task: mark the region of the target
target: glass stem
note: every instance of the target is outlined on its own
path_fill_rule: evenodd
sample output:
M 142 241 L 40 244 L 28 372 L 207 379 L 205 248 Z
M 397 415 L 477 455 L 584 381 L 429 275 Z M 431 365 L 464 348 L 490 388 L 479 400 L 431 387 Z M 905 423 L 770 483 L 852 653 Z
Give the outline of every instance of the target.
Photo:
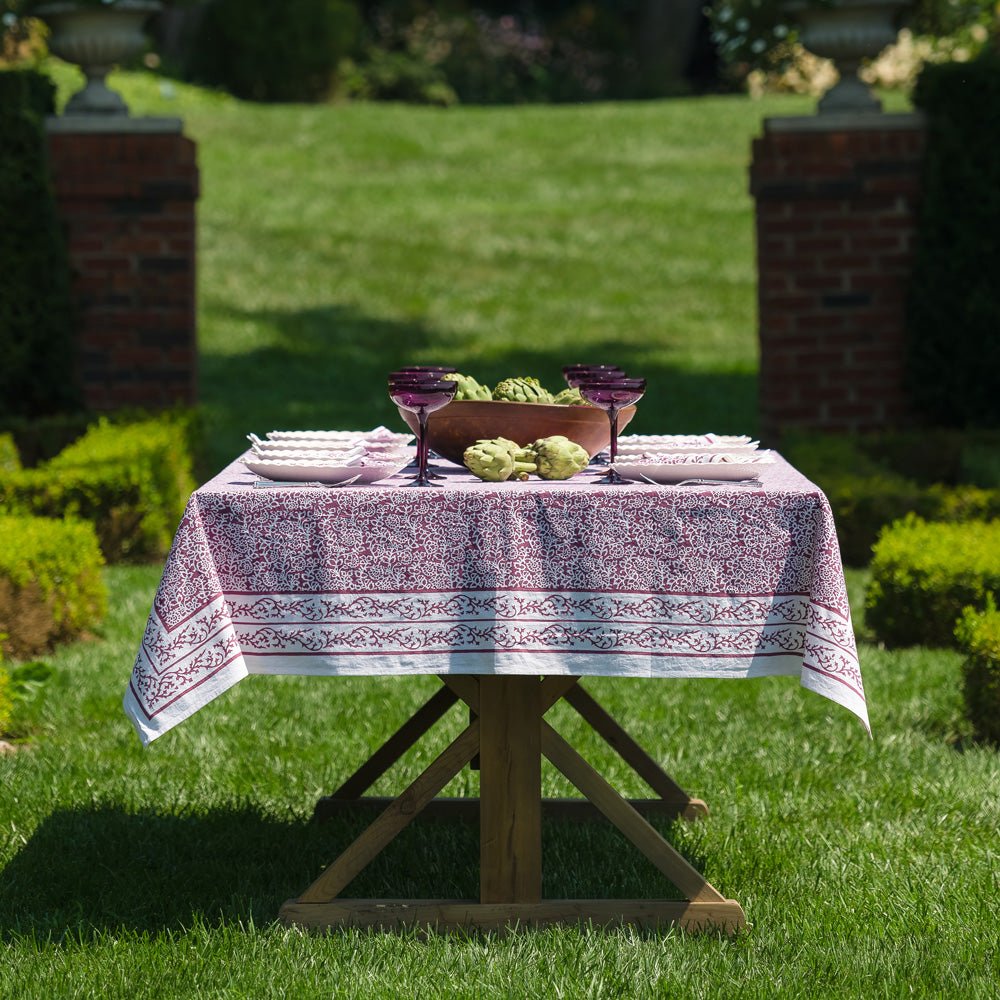
M 418 455 L 418 477 L 417 481 L 423 483 L 427 477 L 427 460 L 428 456 L 427 437 L 426 431 L 427 429 L 428 413 L 425 407 L 422 406 L 417 409 L 418 425 L 419 430 L 418 435 L 417 451 Z
M 611 463 L 615 462 L 617 455 L 618 419 L 619 411 L 618 407 L 612 406 L 609 410 L 610 432 L 610 459 Z

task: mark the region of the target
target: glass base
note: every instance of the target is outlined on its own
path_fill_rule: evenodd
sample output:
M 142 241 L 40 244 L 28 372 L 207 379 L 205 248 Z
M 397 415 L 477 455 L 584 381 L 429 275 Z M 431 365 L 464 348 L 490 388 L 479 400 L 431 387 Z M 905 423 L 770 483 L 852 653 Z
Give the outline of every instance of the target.
M 599 478 L 591 481 L 595 484 L 606 485 L 619 485 L 627 483 L 615 469 L 609 468 L 605 474 Z

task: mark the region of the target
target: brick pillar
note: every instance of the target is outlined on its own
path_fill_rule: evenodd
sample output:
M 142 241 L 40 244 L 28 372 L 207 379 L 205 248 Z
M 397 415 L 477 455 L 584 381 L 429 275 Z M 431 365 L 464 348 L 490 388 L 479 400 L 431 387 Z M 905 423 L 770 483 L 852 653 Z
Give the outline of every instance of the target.
M 908 415 L 903 389 L 904 307 L 916 226 L 915 214 L 925 136 L 922 118 L 917 115 L 821 115 L 810 118 L 771 119 L 764 122 L 764 134 L 754 141 L 749 187 L 756 200 L 760 363 L 760 430 L 773 443 L 788 429 L 858 432 L 901 425 Z
M 138 118 L 95 120 L 66 116 L 48 121 L 49 159 L 57 208 L 67 236 L 78 325 L 79 369 L 86 407 L 99 411 L 135 406 L 151 409 L 193 404 L 196 396 L 195 239 L 195 203 L 200 190 L 195 144 L 181 134 L 180 120 Z

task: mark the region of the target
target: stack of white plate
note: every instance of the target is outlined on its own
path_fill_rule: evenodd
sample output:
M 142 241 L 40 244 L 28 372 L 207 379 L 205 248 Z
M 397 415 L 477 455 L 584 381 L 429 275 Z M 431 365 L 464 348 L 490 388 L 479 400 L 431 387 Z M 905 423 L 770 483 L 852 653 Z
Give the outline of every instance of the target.
M 362 485 L 388 478 L 405 468 L 413 459 L 414 449 L 408 445 L 413 435 L 395 433 L 383 427 L 367 431 L 270 431 L 264 440 L 250 433 L 251 450 L 243 458 L 243 463 L 253 472 L 268 479 L 285 482 L 310 482 L 335 483 L 351 479 Z
M 759 443 L 747 436 L 704 434 L 702 435 L 623 435 L 618 438 L 618 455 L 695 453 L 722 453 L 754 451 L 759 447 Z
M 703 435 L 622 435 L 618 441 L 617 457 L 613 467 L 623 478 L 635 481 L 652 481 L 660 483 L 674 483 L 689 479 L 706 479 L 729 481 L 758 478 L 763 467 L 775 463 L 773 452 L 758 450 L 759 442 L 746 435 Z

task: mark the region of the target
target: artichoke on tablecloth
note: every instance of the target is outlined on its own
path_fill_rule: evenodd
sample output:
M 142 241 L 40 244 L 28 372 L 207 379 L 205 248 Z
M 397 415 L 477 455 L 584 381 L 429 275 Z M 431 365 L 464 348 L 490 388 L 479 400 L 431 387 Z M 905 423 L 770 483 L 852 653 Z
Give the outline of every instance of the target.
M 464 464 L 478 478 L 492 482 L 503 482 L 512 478 L 526 480 L 530 472 L 537 471 L 531 449 L 520 449 L 516 443 L 504 438 L 480 440 L 465 450 L 463 457 Z
M 562 480 L 570 478 L 589 464 L 590 456 L 582 446 L 562 435 L 556 435 L 536 440 L 528 449 L 533 456 L 538 477 L 550 480 Z
M 540 383 L 538 379 L 531 377 L 516 377 L 502 380 L 493 390 L 492 395 L 493 400 L 526 403 L 535 403 L 552 404 L 553 396 Z
M 488 387 L 481 384 L 472 376 L 458 373 L 451 373 L 441 376 L 446 380 L 457 382 L 457 389 L 453 400 L 489 400 L 493 398 L 491 391 Z

